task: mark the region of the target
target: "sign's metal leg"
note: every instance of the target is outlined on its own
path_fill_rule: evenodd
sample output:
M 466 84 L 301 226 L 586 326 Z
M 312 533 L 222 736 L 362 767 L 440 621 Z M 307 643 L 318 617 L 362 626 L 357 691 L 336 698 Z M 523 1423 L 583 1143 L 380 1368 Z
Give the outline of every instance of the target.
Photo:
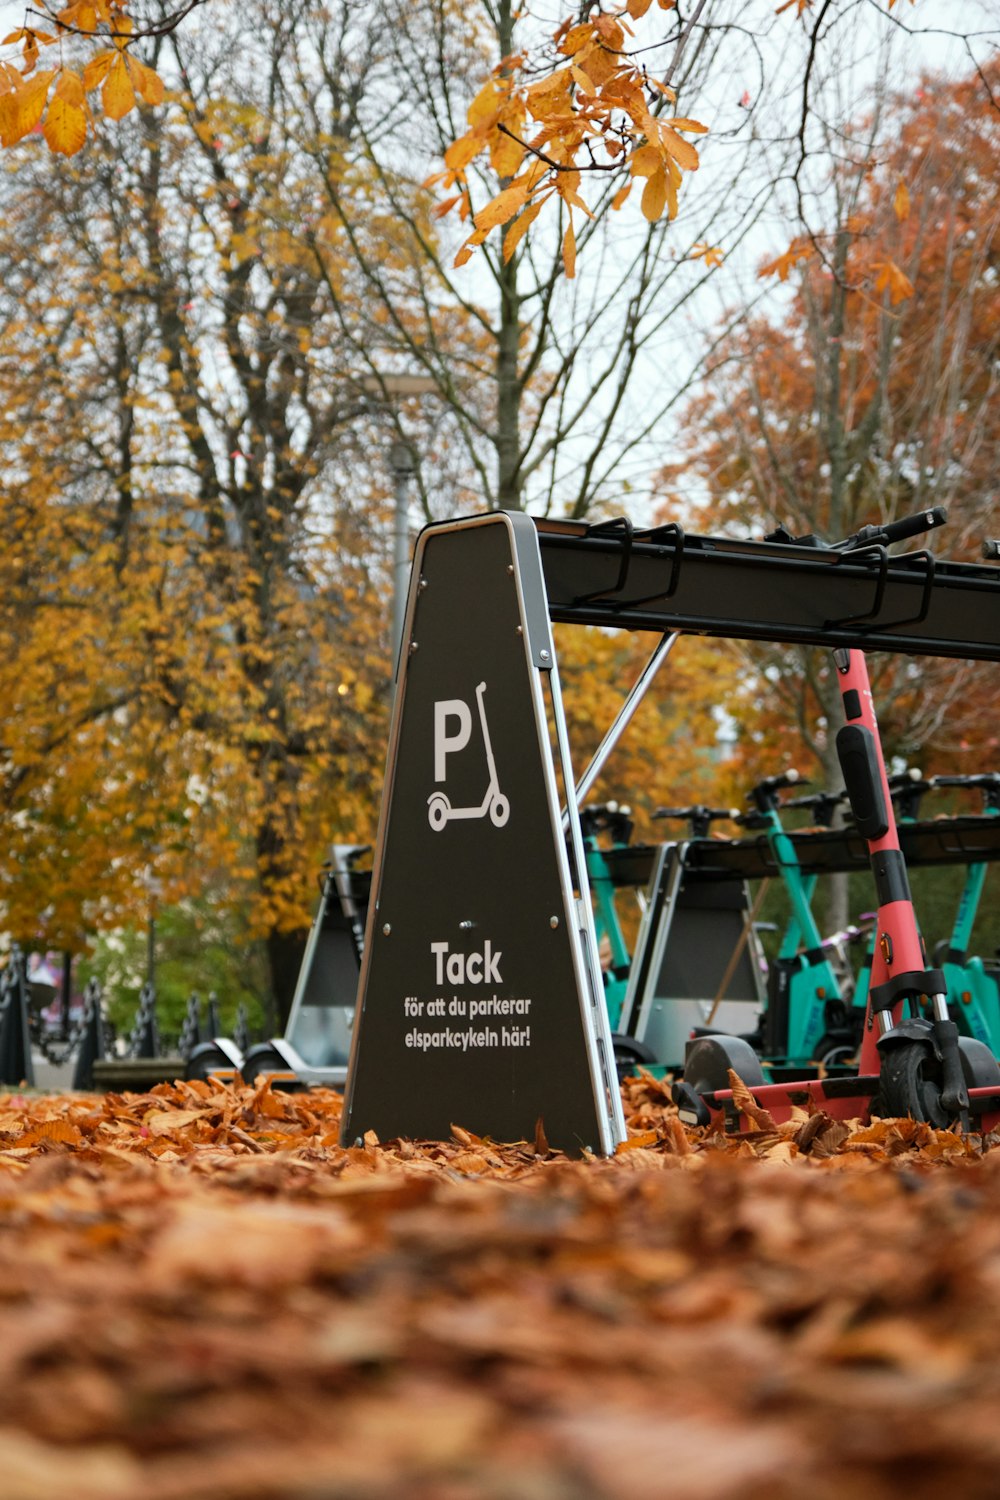
M 595 1086 L 595 1106 L 606 1116 L 607 1140 L 615 1144 L 628 1138 L 604 993 L 591 898 L 587 883 L 585 854 L 577 804 L 567 811 L 566 817 L 575 883 L 582 895 L 575 903 L 584 969 L 584 991 L 590 1003 L 589 1024 L 584 1026 L 587 1045 L 591 1050 L 591 1077 L 601 1083 L 600 1092 Z M 571 785 L 572 770 L 567 729 L 557 668 L 554 661 L 548 679 L 552 702 L 556 744 L 564 787 Z

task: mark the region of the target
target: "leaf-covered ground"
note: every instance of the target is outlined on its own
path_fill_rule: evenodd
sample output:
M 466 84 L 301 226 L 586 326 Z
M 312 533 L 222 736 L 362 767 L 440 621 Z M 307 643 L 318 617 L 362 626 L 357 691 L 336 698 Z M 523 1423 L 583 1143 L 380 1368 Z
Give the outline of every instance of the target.
M 996 1499 L 1000 1484 L 1000 1149 L 902 1121 L 855 1129 L 813 1114 L 776 1129 L 765 1116 L 745 1140 L 683 1129 L 654 1080 L 625 1085 L 631 1140 L 613 1161 L 570 1161 L 535 1143 L 498 1148 L 458 1128 L 445 1144 L 338 1146 L 339 1096 L 185 1084 L 141 1096 L 0 1097 L 0 1492 L 6 1500 L 270 1500 L 588 1500 L 691 1495 L 699 1500 Z

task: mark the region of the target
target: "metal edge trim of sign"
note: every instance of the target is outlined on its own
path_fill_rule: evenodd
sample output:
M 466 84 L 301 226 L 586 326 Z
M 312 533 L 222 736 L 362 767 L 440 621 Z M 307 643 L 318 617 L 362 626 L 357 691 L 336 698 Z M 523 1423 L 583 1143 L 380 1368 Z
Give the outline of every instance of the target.
M 601 1154 L 610 1154 L 627 1136 L 603 987 L 578 807 L 573 792 L 574 783 L 557 668 L 554 662 L 550 676 L 553 714 L 564 785 L 568 793 L 568 826 L 580 894 L 578 901 L 572 894 L 573 882 L 566 850 L 560 799 L 547 733 L 542 745 L 550 803 L 550 819 L 564 893 L 568 893 L 567 922 L 572 922 L 575 939 L 571 948 L 594 1095 L 595 1108 L 602 1132 Z M 546 725 L 540 679 L 536 674 L 535 685 L 540 726 Z
M 544 625 L 545 647 L 539 647 L 540 630 L 532 637 L 527 608 L 523 581 L 527 576 L 533 582 L 535 598 L 547 600 L 537 532 L 532 519 L 522 512 L 502 512 L 510 526 L 519 609 L 524 626 L 527 665 L 536 669 L 532 676 L 536 731 L 542 760 L 551 832 L 564 899 L 563 919 L 572 935 L 571 951 L 590 1073 L 595 1111 L 601 1133 L 600 1154 L 612 1154 L 617 1144 L 627 1137 L 606 1006 L 603 1001 L 602 981 L 578 808 L 573 791 L 575 785 L 557 665 L 546 606 Z M 566 849 L 560 796 L 541 685 L 541 671 L 548 673 L 557 746 L 563 783 L 567 791 L 568 827 L 580 893 L 579 902 L 573 895 L 573 880 Z

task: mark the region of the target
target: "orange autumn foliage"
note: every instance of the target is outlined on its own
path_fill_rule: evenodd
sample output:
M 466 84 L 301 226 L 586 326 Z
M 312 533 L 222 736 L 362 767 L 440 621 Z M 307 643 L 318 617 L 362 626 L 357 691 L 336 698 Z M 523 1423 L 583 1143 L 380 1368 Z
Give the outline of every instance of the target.
M 0 926 L 24 943 L 75 949 L 99 931 L 148 917 L 151 902 L 200 901 L 247 915 L 250 934 L 296 962 L 296 937 L 309 922 L 319 864 L 331 839 L 363 842 L 373 829 L 383 760 L 389 671 L 382 549 L 385 479 L 356 466 L 350 498 L 337 487 L 333 456 L 352 452 L 351 410 L 328 369 L 337 318 L 316 260 L 289 236 L 275 205 L 291 203 L 282 152 L 265 153 L 253 110 L 215 103 L 209 128 L 194 98 L 153 154 L 122 160 L 96 149 L 56 169 L 40 154 L 8 185 L 0 262 L 17 299 L 0 332 L 0 509 L 5 539 L 0 564 L 0 812 L 6 857 L 0 875 Z M 212 170 L 225 132 L 234 172 L 222 191 Z M 31 266 L 21 254 L 26 231 L 39 249 Z M 213 236 L 190 232 L 198 214 L 213 225 Z M 111 182 L 130 202 L 131 214 L 120 216 Z M 243 143 L 253 139 L 258 150 L 247 170 Z
M 732 528 L 759 537 L 777 524 L 833 542 L 870 523 L 944 505 L 950 520 L 928 543 L 939 556 L 978 560 L 982 539 L 996 534 L 993 495 L 1000 431 L 991 373 L 1000 300 L 994 269 L 1000 220 L 992 184 L 999 166 L 995 118 L 976 75 L 958 84 L 925 79 L 917 95 L 896 99 L 886 122 L 885 144 L 855 167 L 841 166 L 831 185 L 834 199 L 846 206 L 841 218 L 762 269 L 784 275 L 794 292 L 782 315 L 749 314 L 720 347 L 702 399 L 688 407 L 685 425 L 686 460 L 664 477 L 665 492 L 694 476 L 707 492 L 706 529 Z M 928 771 L 984 769 L 995 762 L 998 746 L 990 673 L 969 664 L 927 660 L 917 668 L 898 658 L 873 665 L 886 748 Z M 831 734 L 839 722 L 835 685 L 821 652 L 802 656 L 752 654 L 771 670 L 733 710 L 748 731 L 739 749 L 749 777 L 789 764 L 838 780 Z

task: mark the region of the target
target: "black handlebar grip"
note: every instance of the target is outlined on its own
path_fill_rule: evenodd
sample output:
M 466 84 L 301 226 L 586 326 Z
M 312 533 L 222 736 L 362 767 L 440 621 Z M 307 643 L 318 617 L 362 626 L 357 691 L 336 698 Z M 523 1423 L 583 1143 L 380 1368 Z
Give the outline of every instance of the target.
M 851 551 L 870 545 L 886 545 L 919 535 L 944 524 L 948 514 L 943 506 L 935 506 L 909 517 L 905 517 L 893 522 L 870 524 L 863 527 L 844 542 L 835 545 L 842 550 Z
M 737 813 L 732 820 L 738 825 L 750 829 L 765 829 L 769 827 L 769 820 L 766 812 L 755 809 L 745 813 Z
M 916 536 L 945 524 L 947 517 L 947 510 L 942 506 L 936 506 L 911 516 L 884 525 L 881 529 L 890 543 Z
M 837 792 L 821 791 L 805 795 L 792 799 L 786 799 L 781 805 L 786 808 L 810 808 L 823 803 L 834 805 L 845 797 L 846 793 L 843 789 Z

